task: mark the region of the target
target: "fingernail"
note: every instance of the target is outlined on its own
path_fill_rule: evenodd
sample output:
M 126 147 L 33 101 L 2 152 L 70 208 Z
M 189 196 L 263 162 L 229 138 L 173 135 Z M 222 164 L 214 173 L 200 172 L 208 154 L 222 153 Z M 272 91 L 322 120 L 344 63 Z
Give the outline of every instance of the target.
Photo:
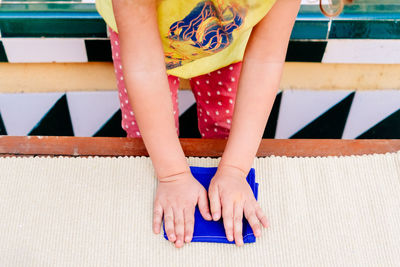
M 261 232 L 258 228 L 255 232 L 256 237 L 257 236 L 260 236 Z
M 212 218 L 211 214 L 207 214 L 207 216 L 206 216 L 208 220 L 212 220 Z
M 233 236 L 232 235 L 228 235 L 228 239 L 229 241 L 233 241 Z
M 173 233 L 171 236 L 171 240 L 175 240 L 175 235 Z
M 176 246 L 181 246 L 182 245 L 182 241 L 181 240 L 177 240 L 176 242 Z
M 186 236 L 185 238 L 185 242 L 187 242 L 187 243 L 191 241 L 191 237 L 190 236 Z
M 220 213 L 214 213 L 213 216 L 213 220 L 216 221 L 218 220 L 219 214 Z

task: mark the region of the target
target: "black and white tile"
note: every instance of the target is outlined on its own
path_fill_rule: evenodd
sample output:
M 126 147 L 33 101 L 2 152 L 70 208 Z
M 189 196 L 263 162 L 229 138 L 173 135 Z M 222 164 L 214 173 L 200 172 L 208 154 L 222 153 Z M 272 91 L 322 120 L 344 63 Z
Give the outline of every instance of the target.
M 2 38 L 4 48 L 8 62 L 13 63 L 33 63 L 56 62 L 86 62 L 88 61 L 86 48 L 84 39 L 74 38 Z
M 7 133 L 2 119 L 1 112 L 0 114 L 0 135 L 7 135 Z
M 6 131 L 8 135 L 23 136 L 28 135 L 49 112 L 64 94 L 65 93 L 2 93 L 0 96 L 0 111 Z M 68 110 L 65 110 L 64 112 L 69 114 Z
M 400 90 L 380 90 L 378 91 L 364 91 L 356 92 L 353 101 L 344 130 L 342 138 L 346 139 L 367 138 L 400 138 L 399 132 L 400 130 L 400 118 L 398 114 L 400 107 Z
M 382 39 L 375 40 L 371 39 L 329 39 L 325 50 L 321 62 L 326 63 L 349 63 L 372 64 L 391 64 L 400 63 L 400 40 Z
M 279 139 L 296 138 L 312 138 L 319 139 L 324 138 L 343 139 L 371 138 L 375 139 L 386 138 L 400 138 L 400 91 L 396 90 L 378 91 L 355 91 L 351 90 L 335 91 L 316 91 L 286 90 L 278 93 L 264 131 L 263 138 L 275 138 Z M 0 135 L 19 135 L 98 136 L 114 136 L 125 137 L 126 133 L 121 126 L 121 112 L 119 108 L 119 99 L 116 91 L 104 91 L 94 92 L 89 92 L 0 94 Z M 198 128 L 197 113 L 195 100 L 191 91 L 181 90 L 178 93 L 180 132 L 180 137 L 201 138 Z
M 67 92 L 66 95 L 69 110 L 75 136 L 94 136 L 108 121 L 111 118 L 119 111 L 119 100 L 116 91 L 97 91 L 95 92 Z
M 341 129 L 334 129 L 333 123 L 337 122 L 340 111 L 335 109 L 338 104 L 354 93 L 351 91 L 319 91 L 285 90 L 283 93 L 277 125 L 275 138 L 281 139 L 294 138 L 330 138 L 341 138 L 336 131 Z M 339 124 L 344 126 L 345 121 L 340 121 Z M 343 120 L 342 115 L 340 119 Z M 321 137 L 316 137 L 317 135 Z
M 66 98 L 65 93 L 52 107 L 46 114 L 35 126 L 29 133 L 28 135 L 34 135 L 57 136 L 59 135 L 64 136 L 74 136 L 73 128 Z
M 34 63 L 63 62 L 112 62 L 111 49 L 109 38 L 93 38 L 89 39 L 81 38 L 0 38 L 0 62 L 21 63 L 30 62 Z M 326 40 L 290 40 L 288 46 L 286 57 L 286 62 L 311 62 L 334 63 L 400 64 L 400 40 L 380 39 L 376 40 L 370 39 L 330 39 Z

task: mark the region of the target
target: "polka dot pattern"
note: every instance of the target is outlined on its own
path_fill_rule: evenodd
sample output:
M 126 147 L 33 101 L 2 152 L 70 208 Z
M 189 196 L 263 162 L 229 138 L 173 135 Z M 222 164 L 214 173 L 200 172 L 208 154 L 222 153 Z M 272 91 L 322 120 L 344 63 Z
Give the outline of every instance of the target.
M 141 138 L 141 134 L 133 111 L 129 100 L 128 93 L 123 76 L 123 67 L 121 63 L 119 41 L 118 34 L 114 31 L 108 26 L 107 26 L 110 33 L 110 45 L 111 43 L 112 56 L 119 94 L 120 106 L 122 117 L 121 125 L 123 129 L 127 132 L 127 137 L 134 138 Z M 175 122 L 175 127 L 179 137 L 179 121 L 178 102 L 178 98 L 179 78 L 172 75 L 168 75 L 168 79 L 170 90 L 173 106 Z
M 190 84 L 197 103 L 198 116 L 202 118 L 198 120 L 199 130 L 202 137 L 207 138 L 227 139 L 228 137 L 232 122 L 232 118 L 238 83 L 242 63 L 238 62 L 212 72 L 199 76 L 190 78 Z
M 197 103 L 198 125 L 200 133 L 203 138 L 207 138 L 228 139 L 230 129 L 232 122 L 232 118 L 238 83 L 242 63 L 238 62 L 209 73 L 191 78 L 189 80 L 191 87 Z M 108 26 L 109 31 L 113 62 L 116 76 L 117 85 L 119 93 L 120 106 L 122 114 L 122 119 L 121 126 L 127 133 L 127 137 L 136 138 L 141 138 L 141 134 L 133 111 L 129 101 L 128 93 L 123 76 L 123 67 L 121 63 L 118 34 Z M 168 75 L 168 79 L 173 106 L 176 130 L 179 137 L 179 122 L 178 99 L 179 78 L 172 75 Z

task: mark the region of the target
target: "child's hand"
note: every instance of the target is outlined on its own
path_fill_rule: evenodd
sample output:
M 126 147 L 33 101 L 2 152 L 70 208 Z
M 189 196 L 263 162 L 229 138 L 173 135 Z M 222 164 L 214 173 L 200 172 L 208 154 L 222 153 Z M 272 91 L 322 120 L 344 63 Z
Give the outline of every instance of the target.
M 238 169 L 226 165 L 222 165 L 218 169 L 209 186 L 209 195 L 211 210 L 214 221 L 220 220 L 221 214 L 221 207 L 222 209 L 222 215 L 226 234 L 229 241 L 235 240 L 236 245 L 240 246 L 243 245 L 242 227 L 243 211 L 256 237 L 261 236 L 260 221 L 265 228 L 268 226 L 267 219 L 255 198 L 251 189 L 246 180 L 246 175 Z
M 209 209 L 206 189 L 188 172 L 176 175 L 171 176 L 166 180 L 160 180 L 157 189 L 154 205 L 153 228 L 154 233 L 158 234 L 160 231 L 163 213 L 164 215 L 165 230 L 170 241 L 175 243 L 176 248 L 183 247 L 184 242 L 190 242 L 192 238 L 194 226 L 194 213 L 196 205 L 198 204 L 200 212 L 206 221 L 212 219 Z

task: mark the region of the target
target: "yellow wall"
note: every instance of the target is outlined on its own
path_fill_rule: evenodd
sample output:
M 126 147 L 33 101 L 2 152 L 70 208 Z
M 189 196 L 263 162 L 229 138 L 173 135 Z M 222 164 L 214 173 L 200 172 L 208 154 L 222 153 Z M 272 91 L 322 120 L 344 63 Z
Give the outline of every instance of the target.
M 90 62 L 88 63 L 0 63 L 0 92 L 53 92 L 76 91 L 107 90 L 111 90 L 116 89 L 116 83 L 113 65 L 111 62 Z M 400 89 L 400 64 L 344 64 L 310 63 L 286 62 L 284 68 L 280 89 L 298 89 L 331 90 L 337 89 L 356 90 Z M 188 80 L 181 80 L 181 89 L 190 89 Z

